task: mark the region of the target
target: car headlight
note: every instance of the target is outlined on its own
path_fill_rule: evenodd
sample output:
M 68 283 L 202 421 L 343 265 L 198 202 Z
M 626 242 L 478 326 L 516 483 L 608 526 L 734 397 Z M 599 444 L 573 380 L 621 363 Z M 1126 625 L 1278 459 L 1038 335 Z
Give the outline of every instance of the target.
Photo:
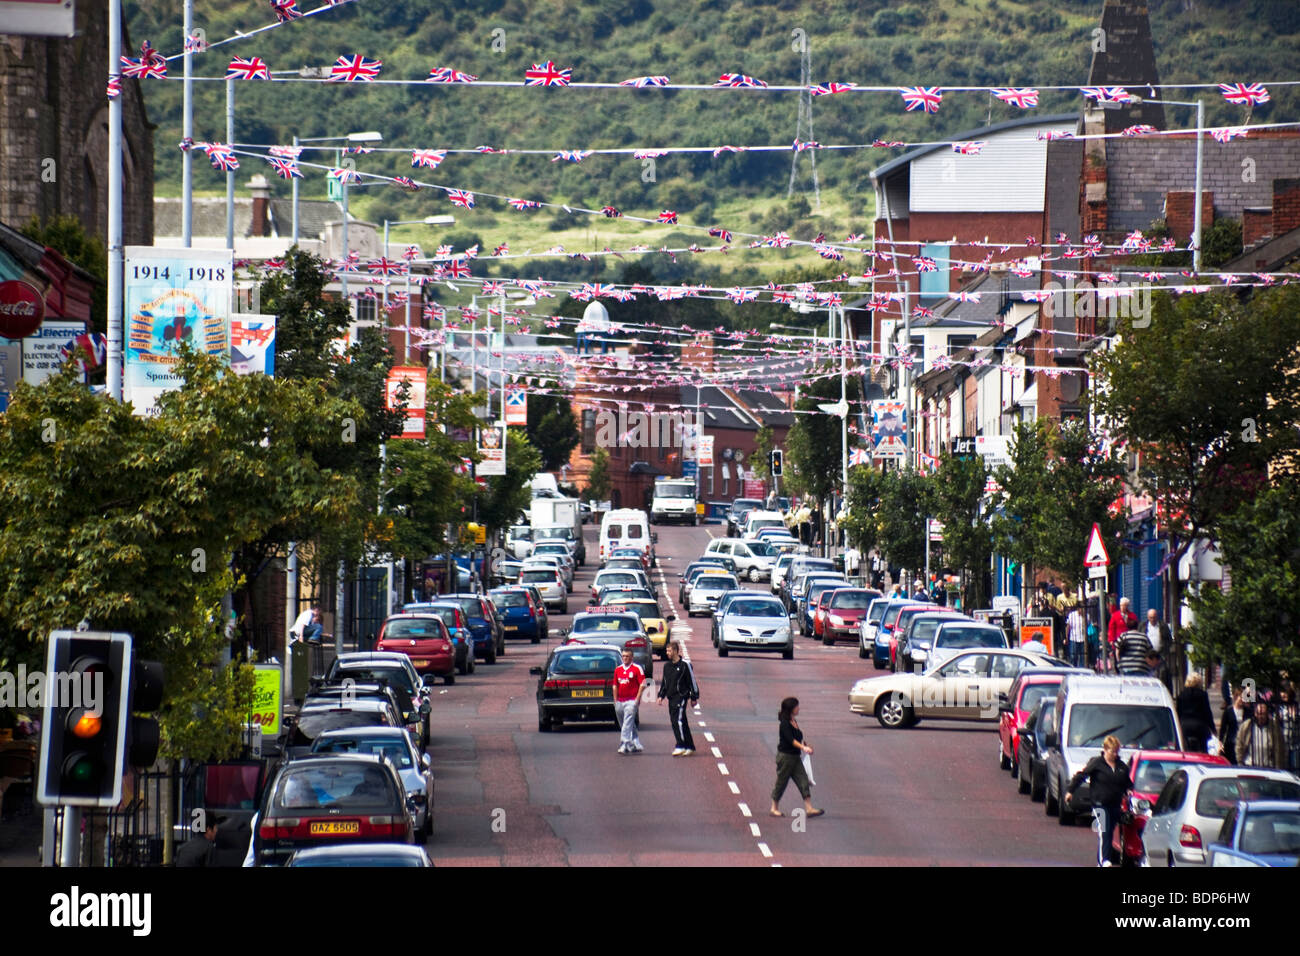
M 922 648 L 918 648 L 911 651 L 911 656 L 913 660 L 920 661 L 925 661 L 928 657 L 928 652 Z
M 829 617 L 830 623 L 835 626 L 843 626 L 845 622 L 843 618 L 839 615 L 831 614 Z
M 788 640 L 791 634 L 789 626 L 785 626 L 778 629 L 776 633 L 776 638 L 783 640 Z

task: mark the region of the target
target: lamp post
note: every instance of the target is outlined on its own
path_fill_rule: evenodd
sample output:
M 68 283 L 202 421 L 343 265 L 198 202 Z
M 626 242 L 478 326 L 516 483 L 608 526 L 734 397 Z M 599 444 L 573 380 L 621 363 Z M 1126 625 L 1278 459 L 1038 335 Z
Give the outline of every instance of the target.
M 293 143 L 295 147 L 303 144 L 325 142 L 370 143 L 382 142 L 382 134 L 376 131 L 350 133 L 343 136 L 301 138 L 294 136 Z M 295 178 L 292 185 L 292 227 L 293 243 L 297 244 L 299 236 L 299 210 L 298 199 L 299 195 L 298 182 Z M 346 240 L 347 190 L 345 182 L 343 186 L 345 258 L 346 261 Z
M 416 220 L 383 220 L 384 230 L 382 257 L 387 258 L 389 253 L 389 230 L 391 225 L 423 224 L 428 225 L 450 225 L 455 223 L 455 217 L 448 215 L 431 216 Z M 406 272 L 406 291 L 404 337 L 403 366 L 409 359 L 410 344 L 411 304 L 411 268 L 409 262 Z M 385 283 L 384 292 L 385 326 L 387 322 L 388 287 Z
M 1196 152 L 1194 186 L 1193 257 L 1193 273 L 1200 273 L 1202 265 L 1202 217 L 1203 211 L 1202 194 L 1203 153 L 1205 124 L 1204 120 L 1204 102 L 1200 99 L 1193 101 L 1181 101 L 1144 98 L 1130 94 L 1130 99 L 1124 103 L 1102 103 L 1103 108 L 1120 108 L 1131 103 L 1146 102 L 1162 105 L 1173 105 L 1196 108 Z

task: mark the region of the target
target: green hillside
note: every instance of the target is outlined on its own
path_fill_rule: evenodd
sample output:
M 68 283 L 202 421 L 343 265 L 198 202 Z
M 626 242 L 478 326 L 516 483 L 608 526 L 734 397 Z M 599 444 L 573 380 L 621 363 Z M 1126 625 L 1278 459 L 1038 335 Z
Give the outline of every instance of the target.
M 1078 85 L 1086 80 L 1100 0 L 944 0 L 932 3 L 663 0 L 598 0 L 591 2 L 361 0 L 196 57 L 196 74 L 220 77 L 231 55 L 262 56 L 273 71 L 327 65 L 344 52 L 383 59 L 383 78 L 420 78 L 434 66 L 450 66 L 489 80 L 519 80 L 530 63 L 548 60 L 573 69 L 574 80 L 615 81 L 643 74 L 667 74 L 675 82 L 712 83 L 721 72 L 743 72 L 776 85 L 800 82 L 799 30 L 809 39 L 813 82 L 850 81 L 865 85 Z M 268 144 L 375 128 L 389 146 L 436 148 L 566 148 L 786 144 L 796 137 L 797 96 L 792 93 L 294 84 L 237 83 L 237 141 Z M 670 207 L 691 223 L 760 232 L 789 227 L 798 238 L 865 231 L 874 213 L 868 172 L 895 153 L 869 150 L 817 153 L 822 203 L 815 210 L 808 161 L 802 158 L 793 205 L 786 199 L 791 153 L 668 156 L 656 160 L 653 181 L 646 181 L 641 159 L 593 155 L 581 164 L 551 163 L 545 157 L 453 156 L 420 178 L 474 190 L 595 207 L 608 203 L 642 216 Z M 1300 76 L 1300 5 L 1290 0 L 1153 0 L 1149 5 L 1162 81 L 1261 80 Z M 707 237 L 543 210 L 521 214 L 488 199 L 473 210 L 455 209 L 441 196 L 376 187 L 354 191 L 354 212 L 376 221 L 451 212 L 459 217 L 454 236 L 537 251 L 561 243 L 568 251 L 708 241 Z M 814 138 L 823 143 L 935 139 L 1023 113 L 990 97 L 950 93 L 935 117 L 904 112 L 896 95 L 848 94 L 813 100 Z M 147 81 L 147 105 L 156 129 L 156 191 L 175 196 L 180 189 L 180 83 Z M 748 279 L 821 262 L 809 253 L 736 251 L 728 256 L 689 257 L 679 268 L 698 282 L 717 275 Z M 131 36 L 171 53 L 181 48 L 181 0 L 128 0 Z M 212 41 L 272 20 L 265 0 L 198 0 L 196 17 Z M 224 139 L 224 83 L 196 83 L 195 139 Z M 1256 109 L 1255 121 L 1295 119 L 1300 96 L 1294 88 L 1274 88 L 1272 102 Z M 544 274 L 609 278 L 619 265 L 563 259 Z M 360 169 L 410 174 L 409 155 L 377 153 L 359 158 Z M 1210 123 L 1241 121 L 1241 110 L 1206 92 Z M 1040 113 L 1076 110 L 1079 97 L 1044 92 Z M 195 163 L 197 189 L 221 189 L 225 178 L 202 162 Z M 324 195 L 324 177 L 308 171 L 302 195 Z M 429 243 L 435 238 L 416 229 L 396 235 Z M 240 179 L 264 169 L 245 159 Z M 1183 123 L 1185 110 L 1170 109 L 1170 123 Z

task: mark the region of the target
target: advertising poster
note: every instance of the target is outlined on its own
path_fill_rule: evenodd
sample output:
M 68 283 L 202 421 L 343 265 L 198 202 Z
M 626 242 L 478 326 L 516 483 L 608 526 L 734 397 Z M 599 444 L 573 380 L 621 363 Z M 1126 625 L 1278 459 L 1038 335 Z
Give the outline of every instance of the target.
M 274 737 L 279 735 L 282 709 L 282 677 L 280 665 L 271 664 L 255 664 L 254 687 L 252 710 L 248 716 L 248 723 L 259 726 L 264 737 Z
M 906 408 L 903 402 L 884 400 L 872 401 L 872 423 L 871 440 L 873 448 L 873 459 L 883 459 L 904 460 L 906 456 Z
M 405 414 L 402 432 L 393 438 L 422 439 L 426 437 L 425 427 L 427 386 L 427 369 L 416 366 L 397 366 L 390 369 L 386 382 L 386 408 L 391 411 L 397 409 L 401 404 L 402 399 L 401 392 L 403 383 L 407 384 Z
M 475 469 L 476 477 L 493 476 L 505 476 L 506 470 L 505 427 L 485 424 L 480 431 L 478 451 L 481 458 Z
M 229 250 L 167 249 L 138 246 L 125 247 L 124 285 L 125 329 L 124 398 L 135 405 L 137 413 L 151 410 L 160 394 L 181 385 L 174 369 L 182 343 L 225 360 L 230 354 L 230 321 L 233 286 L 233 253 Z
M 237 374 L 244 375 L 256 373 L 262 373 L 273 377 L 276 333 L 276 315 L 237 313 L 231 316 L 230 367 Z
M 0 339 L 0 412 L 6 411 L 14 385 L 22 378 L 22 348 L 20 344 L 4 339 Z

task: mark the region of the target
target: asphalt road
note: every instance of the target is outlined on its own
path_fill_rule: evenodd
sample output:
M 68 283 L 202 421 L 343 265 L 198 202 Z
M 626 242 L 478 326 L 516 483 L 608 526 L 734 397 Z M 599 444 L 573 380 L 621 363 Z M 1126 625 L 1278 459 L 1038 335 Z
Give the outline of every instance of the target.
M 722 660 L 711 645 L 707 618 L 688 619 L 676 602 L 678 571 L 724 531 L 719 524 L 693 528 L 657 527 L 663 611 L 683 615 L 669 626 L 685 642 L 701 688 L 701 703 L 691 722 L 698 750 L 692 758 L 671 758 L 674 741 L 664 707 L 642 704 L 641 737 L 646 753 L 623 757 L 614 724 L 570 725 L 548 734 L 537 731 L 535 684 L 527 669 L 544 662 L 547 646 L 513 641 L 494 667 L 485 665 L 435 694 L 430 751 L 436 778 L 435 833 L 427 848 L 438 865 L 849 866 L 1091 865 L 1096 840 L 1087 824 L 1064 828 L 1016 791 L 1015 782 L 997 766 L 998 741 L 994 725 L 928 720 L 913 729 L 891 731 L 848 711 L 847 693 L 855 679 L 876 674 L 848 643 L 831 647 L 797 636 L 795 658 L 733 652 Z M 824 818 L 802 819 L 798 792 L 791 783 L 781 803 L 786 818 L 769 817 L 780 699 L 792 695 L 801 699 L 800 725 L 815 750 L 813 803 L 828 810 Z M 569 606 L 580 610 L 596 567 L 580 568 Z M 572 616 L 551 616 L 552 645 Z

